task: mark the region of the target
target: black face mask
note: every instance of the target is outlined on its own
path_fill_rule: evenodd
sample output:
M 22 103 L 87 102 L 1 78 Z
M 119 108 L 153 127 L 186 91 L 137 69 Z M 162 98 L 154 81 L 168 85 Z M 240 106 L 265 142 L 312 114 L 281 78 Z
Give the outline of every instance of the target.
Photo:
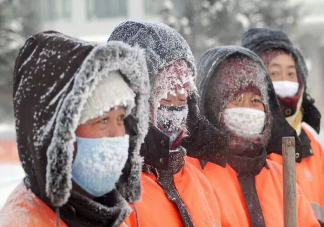
M 157 128 L 158 128 L 170 138 L 170 148 L 174 142 L 185 128 L 186 125 L 186 121 L 188 113 L 188 105 L 178 106 L 180 107 L 172 106 L 168 106 L 162 105 L 158 108 L 157 113 Z

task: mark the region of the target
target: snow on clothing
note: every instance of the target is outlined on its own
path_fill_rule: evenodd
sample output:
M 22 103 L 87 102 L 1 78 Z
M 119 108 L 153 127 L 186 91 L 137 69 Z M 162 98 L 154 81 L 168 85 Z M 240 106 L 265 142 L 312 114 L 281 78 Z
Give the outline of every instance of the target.
M 146 57 L 152 90 L 150 99 L 151 109 L 151 122 L 148 134 L 143 145 L 141 152 L 144 156 L 145 168 L 142 178 L 143 195 L 140 202 L 135 203 L 135 207 L 137 214 L 133 212 L 127 222 L 134 226 L 138 220 L 141 226 L 152 226 L 152 222 L 159 226 L 166 226 L 165 222 L 170 226 L 219 226 L 220 220 L 220 215 L 217 201 L 207 180 L 200 172 L 189 163 L 185 162 L 185 157 L 186 151 L 180 146 L 174 147 L 170 152 L 169 143 L 170 138 L 156 127 L 155 117 L 156 110 L 159 106 L 159 101 L 167 94 L 166 90 L 171 92 L 175 89 L 185 89 L 189 94 L 195 90 L 193 79 L 196 74 L 196 69 L 194 63 L 194 58 L 189 47 L 183 37 L 173 29 L 163 24 L 145 22 L 127 21 L 116 27 L 109 40 L 115 40 L 122 41 L 133 46 L 138 45 L 145 50 Z M 175 84 L 161 77 L 168 77 L 170 72 L 177 79 Z M 182 133 L 174 144 L 176 144 L 182 139 L 183 133 Z M 186 63 L 184 67 L 178 68 L 179 64 L 181 67 L 183 61 Z M 163 89 L 162 93 L 159 89 Z
M 122 75 L 117 71 L 112 71 L 109 73 L 109 77 L 105 76 L 100 82 L 96 88 L 88 99 L 82 110 L 79 125 L 86 123 L 89 119 L 94 119 L 101 116 L 106 112 L 108 112 L 117 106 L 122 106 L 126 108 L 126 117 L 130 114 L 135 105 L 135 94 L 125 81 Z
M 145 59 L 142 50 L 136 47 L 134 48 L 121 42 L 112 42 L 102 45 L 93 44 L 77 40 L 60 33 L 50 31 L 41 33 L 29 38 L 18 54 L 14 74 L 14 103 L 18 149 L 21 162 L 26 174 L 24 185 L 29 189 L 27 193 L 23 185 L 18 187 L 16 193 L 22 193 L 35 195 L 33 202 L 40 207 L 31 207 L 37 210 L 47 207 L 57 212 L 63 222 L 68 226 L 118 226 L 130 212 L 127 202 L 134 202 L 140 198 L 140 177 L 142 161 L 139 152 L 148 128 L 149 112 L 148 100 L 149 94 L 149 84 Z M 129 156 L 116 189 L 102 197 L 91 200 L 72 190 L 71 170 L 75 139 L 75 135 L 83 105 L 103 76 L 109 76 L 109 72 L 119 70 L 136 95 L 136 106 L 133 110 L 132 115 L 125 120 L 126 130 L 131 137 L 130 142 Z M 22 214 L 29 216 L 34 214 L 34 210 L 26 208 L 21 208 L 20 204 L 28 204 L 28 198 L 21 198 L 21 202 L 15 203 L 15 194 L 12 194 L 0 214 L 0 226 L 20 226 L 13 224 L 22 209 L 26 211 Z M 41 221 L 36 225 L 32 225 L 39 218 L 44 218 L 42 213 L 35 214 L 25 226 L 49 226 L 56 224 L 51 222 L 53 214 L 48 209 L 44 209 L 44 214 L 49 215 L 48 223 L 43 225 Z M 27 220 L 23 216 L 21 220 Z
M 200 112 L 208 118 L 208 123 L 214 125 L 227 136 L 226 146 L 215 158 L 223 160 L 217 164 L 208 162 L 192 160 L 193 164 L 200 168 L 204 174 L 209 180 L 219 198 L 223 226 L 283 226 L 283 206 L 282 195 L 283 191 L 282 172 L 279 165 L 266 159 L 266 148 L 282 149 L 275 144 L 281 144 L 282 136 L 294 136 L 298 140 L 296 133 L 286 121 L 280 110 L 272 84 L 264 66 L 258 57 L 250 51 L 241 47 L 228 46 L 209 49 L 203 54 L 198 64 L 197 88 L 201 98 L 200 103 Z M 257 92 L 261 95 L 267 119 L 263 133 L 258 136 L 241 136 L 229 130 L 221 117 L 225 107 L 236 95 L 242 92 Z M 298 226 L 319 226 L 307 201 L 302 193 L 298 189 Z M 224 142 L 215 135 L 215 139 L 219 144 Z M 273 116 L 277 116 L 276 121 L 271 120 Z M 297 142 L 297 148 L 301 145 Z
M 297 66 L 297 73 L 299 78 L 304 86 L 304 91 L 301 106 L 302 117 L 295 128 L 301 128 L 299 136 L 301 141 L 302 149 L 301 153 L 296 153 L 296 169 L 297 181 L 301 187 L 310 202 L 319 221 L 324 224 L 324 196 L 322 192 L 324 191 L 324 173 L 323 169 L 324 164 L 323 147 L 314 136 L 319 132 L 321 115 L 320 114 L 314 105 L 314 100 L 312 100 L 307 92 L 306 82 L 307 76 L 307 72 L 306 65 L 302 56 L 298 50 L 294 47 L 286 35 L 286 34 L 279 30 L 263 29 L 251 29 L 244 34 L 243 37 L 242 45 L 250 49 L 260 55 L 268 54 L 268 57 L 263 59 L 267 65 L 273 57 L 269 52 L 277 49 L 291 54 L 295 61 Z M 274 152 L 269 158 L 280 163 L 282 163 L 281 153 Z M 311 133 L 314 129 L 318 132 Z M 286 112 L 283 108 L 282 112 Z

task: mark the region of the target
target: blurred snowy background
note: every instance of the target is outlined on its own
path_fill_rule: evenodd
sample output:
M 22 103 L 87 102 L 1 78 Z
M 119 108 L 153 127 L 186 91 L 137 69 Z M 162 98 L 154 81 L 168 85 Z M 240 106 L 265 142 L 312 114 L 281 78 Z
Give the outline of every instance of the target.
M 12 75 L 15 58 L 18 50 L 24 43 L 27 37 L 41 31 L 48 30 L 56 30 L 86 40 L 100 42 L 105 42 L 116 25 L 125 20 L 131 19 L 161 21 L 175 28 L 186 38 L 196 58 L 207 49 L 216 45 L 240 44 L 242 34 L 248 29 L 254 27 L 269 27 L 283 29 L 300 49 L 306 58 L 309 71 L 308 86 L 310 92 L 315 99 L 317 107 L 324 113 L 324 100 L 323 96 L 324 80 L 324 0 L 226 0 L 0 0 L 0 207 L 2 206 L 11 190 L 18 184 L 24 174 L 19 164 L 15 140 L 12 98 Z M 320 136 L 324 143 L 324 134 Z M 324 121 L 322 125 L 324 130 Z

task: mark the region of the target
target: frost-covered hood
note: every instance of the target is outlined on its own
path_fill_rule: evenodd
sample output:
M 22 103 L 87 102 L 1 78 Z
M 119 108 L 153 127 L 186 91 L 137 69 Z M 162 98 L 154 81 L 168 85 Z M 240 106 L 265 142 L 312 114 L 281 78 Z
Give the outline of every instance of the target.
M 302 79 L 306 89 L 307 76 L 308 72 L 303 58 L 299 52 L 293 45 L 285 33 L 280 30 L 275 29 L 261 28 L 253 28 L 244 33 L 242 40 L 242 46 L 254 52 L 258 55 L 270 49 L 283 49 L 291 53 L 296 62 L 297 66 L 297 71 L 299 75 Z
M 194 57 L 186 41 L 177 31 L 162 23 L 157 23 L 138 21 L 126 21 L 117 26 L 112 33 L 108 41 L 122 41 L 132 46 L 139 45 L 145 52 L 151 86 L 155 82 L 158 71 L 175 62 L 180 59 L 184 59 L 192 70 L 194 78 L 196 75 L 196 69 L 194 61 Z
M 157 77 L 164 75 L 158 73 L 171 65 L 182 60 L 186 62 L 191 72 L 189 75 L 191 83 L 191 91 L 196 90 L 194 83 L 194 79 L 196 75 L 196 69 L 193 55 L 187 43 L 179 33 L 165 24 L 160 23 L 137 21 L 126 21 L 117 26 L 112 33 L 108 41 L 122 41 L 132 46 L 136 46 L 137 45 L 144 50 L 150 79 L 151 88 L 154 88 L 158 82 Z M 142 149 L 142 153 L 145 163 L 160 169 L 168 170 L 169 164 L 169 138 L 154 126 L 154 120 L 155 112 L 157 107 L 156 103 L 156 99 L 160 99 L 154 93 L 154 89 L 152 89 L 150 101 L 151 107 L 151 126 Z
M 206 114 L 205 103 L 207 96 L 207 89 L 212 77 L 220 75 L 215 73 L 219 66 L 230 57 L 236 55 L 240 55 L 245 57 L 256 63 L 258 66 L 257 80 L 260 80 L 265 87 L 264 89 L 260 89 L 260 93 L 267 98 L 266 108 L 270 113 L 272 118 L 277 120 L 272 122 L 270 133 L 271 133 L 267 148 L 268 153 L 269 152 L 281 153 L 281 139 L 285 136 L 294 136 L 296 139 L 296 152 L 300 152 L 300 142 L 294 129 L 288 124 L 280 110 L 279 106 L 273 86 L 269 76 L 267 75 L 267 71 L 260 58 L 252 52 L 244 48 L 236 46 L 226 46 L 222 47 L 211 48 L 202 55 L 197 65 L 198 71 L 196 84 L 200 98 L 199 106 L 202 114 Z M 219 108 L 223 108 L 221 104 L 222 100 L 215 100 L 215 102 L 219 101 Z M 221 92 L 222 88 L 218 88 L 215 92 Z M 213 124 L 217 123 L 218 119 L 215 119 Z M 219 112 L 222 110 L 215 110 Z
M 314 128 L 318 133 L 320 129 L 320 123 L 321 115 L 315 106 L 314 101 L 309 94 L 307 88 L 307 82 L 308 72 L 305 61 L 302 55 L 297 48 L 295 48 L 285 33 L 280 30 L 275 29 L 261 28 L 253 28 L 244 33 L 242 40 L 242 46 L 254 52 L 259 55 L 268 50 L 275 49 L 283 49 L 290 53 L 294 59 L 296 63 L 297 67 L 297 74 L 302 80 L 304 87 L 303 102 L 302 107 L 303 105 L 304 115 L 303 120 Z
M 117 186 L 118 191 L 127 201 L 132 202 L 140 197 L 140 175 L 142 159 L 139 155 L 140 148 L 148 129 L 149 111 L 148 101 L 149 95 L 149 84 L 145 59 L 142 50 L 136 47 L 132 47 L 121 42 L 110 42 L 100 45 L 84 42 L 53 31 L 41 33 L 29 38 L 21 49 L 16 60 L 14 75 L 14 91 L 13 95 L 19 156 L 26 174 L 25 183 L 35 194 L 52 207 L 60 207 L 68 202 L 71 195 L 72 184 L 71 171 L 75 138 L 75 131 L 77 127 L 83 105 L 91 92 L 99 82 L 102 76 L 107 74 L 111 71 L 119 70 L 136 95 L 136 106 L 131 114 L 137 119 L 137 123 L 133 124 L 134 128 L 129 130 L 138 132 L 131 135 L 131 143 L 129 157 L 121 178 Z

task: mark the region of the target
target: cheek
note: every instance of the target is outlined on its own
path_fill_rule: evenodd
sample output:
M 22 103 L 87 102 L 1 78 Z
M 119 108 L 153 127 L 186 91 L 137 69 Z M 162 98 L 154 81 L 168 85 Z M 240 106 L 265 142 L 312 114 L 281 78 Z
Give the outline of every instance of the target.
M 300 82 L 298 80 L 298 76 L 296 75 L 292 80 L 292 82 Z
M 81 125 L 83 126 L 79 126 L 76 131 L 76 136 L 86 138 L 97 138 L 104 137 L 105 133 L 105 129 L 96 125 Z
M 124 126 L 120 126 L 119 132 L 120 134 L 120 136 L 124 136 L 126 134 L 126 130 Z
M 160 102 L 161 105 L 170 106 L 171 104 L 172 103 L 162 100 Z
M 255 109 L 265 112 L 265 108 L 262 106 L 258 107 L 255 108 Z
M 226 107 L 224 108 L 226 109 L 235 108 L 236 106 L 236 105 L 232 103 L 228 103 Z

